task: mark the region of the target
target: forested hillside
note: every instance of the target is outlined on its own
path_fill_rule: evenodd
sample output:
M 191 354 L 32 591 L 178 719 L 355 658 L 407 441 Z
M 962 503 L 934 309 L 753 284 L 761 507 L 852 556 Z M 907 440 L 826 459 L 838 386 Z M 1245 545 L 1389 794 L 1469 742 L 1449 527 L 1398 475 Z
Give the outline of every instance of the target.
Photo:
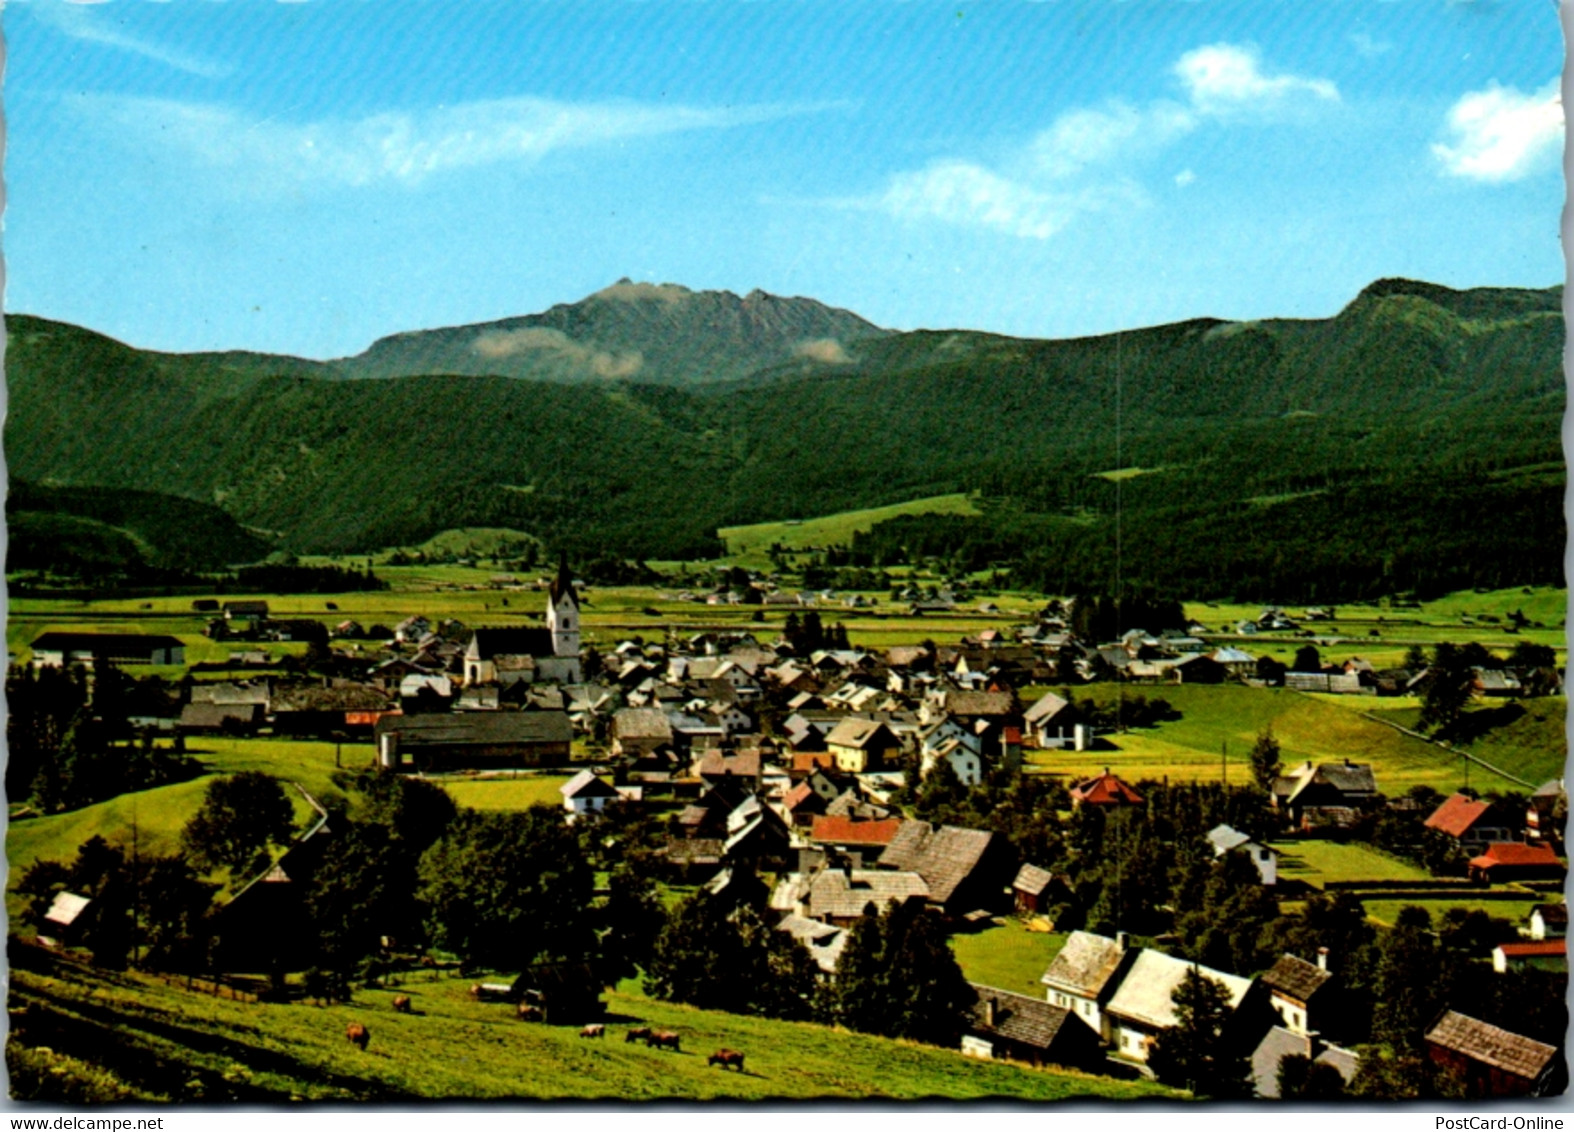
M 1409 590 L 1562 581 L 1562 289 L 1457 291 L 1403 280 L 1383 280 L 1330 320 L 1197 321 L 1070 341 L 1023 340 L 972 332 L 883 333 L 850 315 L 801 300 L 751 355 L 737 321 L 717 323 L 711 385 L 440 375 L 348 381 L 337 364 L 243 355 L 170 356 L 138 351 L 85 330 L 18 315 L 9 318 L 7 455 L 13 476 L 36 482 L 158 492 L 212 503 L 292 551 L 354 551 L 416 541 L 455 526 L 513 527 L 559 546 L 667 559 L 716 555 L 718 526 L 829 513 L 963 490 L 983 493 L 984 515 L 946 527 L 945 554 L 973 566 L 1010 563 L 1027 583 L 1062 590 L 1120 580 L 1195 593 L 1334 600 Z M 605 298 L 574 305 L 602 353 L 655 358 L 660 325 Z M 796 335 L 869 327 L 853 350 L 783 348 Z M 878 530 L 857 554 L 889 562 L 904 546 Z M 682 357 L 700 358 L 699 320 L 682 322 Z M 785 350 L 788 356 L 738 378 L 739 358 Z M 563 306 L 548 312 L 568 334 L 577 327 Z M 684 297 L 730 311 L 727 302 L 679 289 Z M 641 292 L 638 303 L 674 304 Z

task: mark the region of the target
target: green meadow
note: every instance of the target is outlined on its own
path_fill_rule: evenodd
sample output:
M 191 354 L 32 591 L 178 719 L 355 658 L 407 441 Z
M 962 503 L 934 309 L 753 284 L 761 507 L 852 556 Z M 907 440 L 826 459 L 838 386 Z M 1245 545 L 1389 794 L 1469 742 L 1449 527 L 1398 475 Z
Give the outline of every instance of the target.
M 825 516 L 721 528 L 717 533 L 727 546 L 727 562 L 743 566 L 766 567 L 770 566 L 769 551 L 773 544 L 791 552 L 805 548 L 850 545 L 854 532 L 867 532 L 877 523 L 904 515 L 927 514 L 978 515 L 980 511 L 973 496 L 959 493 L 913 500 L 888 506 L 849 511 Z
M 815 1098 L 970 1099 L 997 1097 L 1042 1101 L 1082 1098 L 1182 1097 L 1163 1086 L 968 1058 L 955 1051 L 853 1033 L 816 1024 L 769 1020 L 656 1002 L 628 982 L 607 996 L 610 1022 L 605 1040 L 582 1040 L 576 1028 L 517 1022 L 509 1005 L 472 1002 L 467 979 L 411 980 L 389 990 L 356 990 L 353 1003 L 331 1006 L 236 1003 L 149 976 L 91 971 L 68 964 L 43 964 L 46 970 L 13 969 L 12 1009 L 42 1014 L 52 1053 L 95 1065 L 116 1078 L 128 1099 L 171 1100 L 279 1101 L 605 1098 L 618 1100 Z M 682 1052 L 656 1050 L 622 1040 L 624 1027 L 635 1024 L 671 1029 L 681 1034 Z M 744 1052 L 744 1072 L 709 1066 L 707 1056 L 720 1047 Z M 371 1039 L 364 1053 L 345 1040 L 345 1029 L 353 1021 L 367 1026 Z M 395 1014 L 390 1005 L 395 992 L 411 996 L 413 1013 Z

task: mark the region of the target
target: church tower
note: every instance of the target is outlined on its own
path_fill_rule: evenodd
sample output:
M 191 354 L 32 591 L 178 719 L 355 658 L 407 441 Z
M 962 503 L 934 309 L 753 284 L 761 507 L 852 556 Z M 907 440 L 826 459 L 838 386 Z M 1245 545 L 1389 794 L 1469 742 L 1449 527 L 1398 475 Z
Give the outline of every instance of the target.
M 553 655 L 560 657 L 579 657 L 581 642 L 579 601 L 575 592 L 565 553 L 561 559 L 557 574 L 550 586 L 546 618 L 547 626 L 552 635 Z

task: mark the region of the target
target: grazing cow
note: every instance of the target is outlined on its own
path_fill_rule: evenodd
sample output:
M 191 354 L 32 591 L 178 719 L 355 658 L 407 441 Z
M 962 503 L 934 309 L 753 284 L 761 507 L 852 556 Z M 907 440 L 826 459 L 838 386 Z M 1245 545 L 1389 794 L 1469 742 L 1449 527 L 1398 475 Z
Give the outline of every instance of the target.
M 626 1044 L 642 1040 L 648 1043 L 652 1032 L 649 1027 L 636 1027 L 627 1030 L 625 1040 Z
M 708 1058 L 708 1066 L 714 1066 L 719 1065 L 724 1068 L 732 1067 L 737 1069 L 740 1073 L 744 1071 L 744 1053 L 725 1048 L 717 1051 Z
M 603 1023 L 586 1024 L 580 1032 L 579 1037 L 584 1038 L 604 1038 L 605 1034 L 605 1027 Z
M 666 1030 L 654 1030 L 647 1039 L 647 1045 L 652 1048 L 669 1048 L 680 1053 L 680 1037 L 677 1032 Z
M 369 1030 L 364 1024 L 353 1022 L 348 1025 L 346 1032 L 346 1037 L 349 1042 L 355 1045 L 364 1053 L 369 1043 Z
M 392 1008 L 395 1012 L 407 1014 L 411 1013 L 412 1007 L 411 999 L 406 995 L 401 994 L 394 997 L 392 1001 Z
M 542 1009 L 537 1005 L 522 1002 L 517 1005 L 517 1019 L 524 1022 L 541 1022 L 544 1016 Z

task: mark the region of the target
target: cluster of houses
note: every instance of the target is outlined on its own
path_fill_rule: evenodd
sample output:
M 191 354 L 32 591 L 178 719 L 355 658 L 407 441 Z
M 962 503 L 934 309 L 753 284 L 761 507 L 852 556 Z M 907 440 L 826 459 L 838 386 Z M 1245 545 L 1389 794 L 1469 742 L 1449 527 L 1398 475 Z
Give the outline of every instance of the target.
M 544 626 L 471 629 L 412 616 L 395 627 L 387 648 L 336 650 L 337 677 L 188 684 L 177 716 L 142 723 L 183 734 L 222 731 L 370 738 L 385 772 L 433 775 L 570 767 L 576 742 L 592 740 L 607 756 L 595 769 L 580 769 L 559 791 L 570 821 L 617 803 L 658 803 L 675 814 L 661 855 L 674 876 L 723 892 L 736 882 L 771 873 L 770 909 L 830 978 L 854 922 L 893 903 L 916 903 L 960 929 L 1008 909 L 1037 916 L 1065 897 L 1066 878 L 1021 861 L 999 834 L 905 818 L 891 800 L 913 767 L 927 777 L 944 763 L 962 784 L 976 784 L 995 767 L 1020 767 L 1024 748 L 1087 751 L 1097 746 L 1094 726 L 1073 703 L 1051 692 L 1024 705 L 1022 687 L 1097 678 L 1183 683 L 1265 679 L 1257 658 L 1234 648 L 1211 648 L 1195 632 L 1127 633 L 1119 642 L 1091 647 L 1050 616 L 1014 634 L 988 629 L 953 646 L 823 649 L 806 656 L 746 632 L 704 632 L 683 642 L 626 640 L 594 658 L 582 648 L 579 596 L 565 564 L 548 586 Z M 1092 1068 L 1145 1064 L 1155 1037 L 1175 1021 L 1172 993 L 1194 964 L 1117 939 L 1075 931 L 1044 976 L 1044 999 L 979 985 L 965 1051 Z M 1250 1053 L 1260 1095 L 1274 1096 L 1279 1059 L 1294 1052 L 1353 1077 L 1357 1056 L 1339 1045 L 1339 977 L 1325 963 L 1287 955 L 1256 980 L 1201 968 L 1229 992 L 1235 1039 Z M 1425 824 L 1469 849 L 1472 880 L 1560 878 L 1557 781 L 1538 791 L 1523 814 L 1461 795 L 1446 800 Z M 1555 1050 L 1452 1013 L 1426 1036 L 1435 1058 L 1502 1094 L 1545 1089 Z M 1344 761 L 1291 767 L 1273 784 L 1272 801 L 1287 828 L 1308 833 L 1348 827 L 1380 798 L 1371 766 Z M 175 638 L 49 633 L 34 641 L 35 664 L 182 663 Z M 1563 960 L 1565 908 L 1540 906 L 1529 940 L 1499 948 L 1498 969 Z M 234 900 L 260 929 L 288 905 L 289 854 Z M 1073 806 L 1143 806 L 1139 790 L 1107 770 L 1068 784 Z M 1276 852 L 1227 825 L 1207 835 L 1215 855 L 1246 853 L 1264 885 L 1278 884 Z M 219 610 L 223 636 L 261 640 L 281 630 L 263 602 L 230 602 Z M 1282 679 L 1316 676 L 1379 691 L 1382 675 L 1353 662 L 1338 673 L 1288 673 Z M 1277 632 L 1288 619 L 1275 609 L 1254 624 Z M 347 621 L 334 629 L 341 641 L 364 637 L 360 625 Z M 292 849 L 302 863 L 321 850 L 321 837 Z

